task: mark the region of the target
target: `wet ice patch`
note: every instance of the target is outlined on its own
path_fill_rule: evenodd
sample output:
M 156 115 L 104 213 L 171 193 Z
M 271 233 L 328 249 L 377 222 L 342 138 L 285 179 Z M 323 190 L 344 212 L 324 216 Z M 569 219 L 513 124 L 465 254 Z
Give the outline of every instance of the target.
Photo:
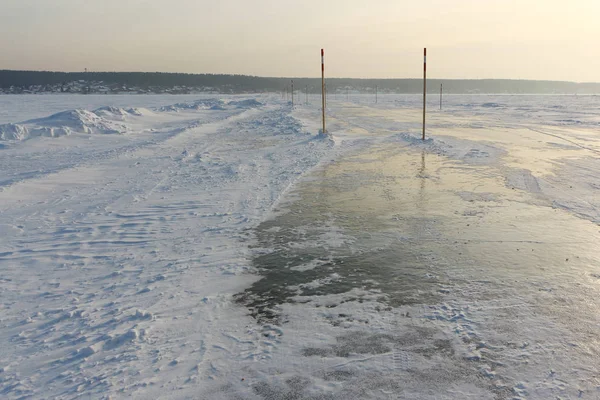
M 318 268 L 331 262 L 331 260 L 315 259 L 306 263 L 290 267 L 290 270 L 302 272 L 311 270 L 317 268 Z
M 470 149 L 465 155 L 464 157 L 467 158 L 484 158 L 489 157 L 489 153 L 482 151 L 478 149 Z
M 501 200 L 499 195 L 497 193 L 483 192 L 476 192 L 460 191 L 456 193 L 459 197 L 465 201 L 470 202 L 498 202 Z
M 533 175 L 531 171 L 523 169 L 519 170 L 515 168 L 507 177 L 507 185 L 512 188 L 515 188 L 533 193 L 541 193 L 540 185 L 537 178 Z
M 282 337 L 267 361 L 240 366 L 245 378 L 238 384 L 218 388 L 221 393 L 233 394 L 249 385 L 258 399 L 287 398 L 343 399 L 352 396 L 361 398 L 438 398 L 440 393 L 450 390 L 466 399 L 495 399 L 497 394 L 474 365 L 466 364 L 456 350 L 451 337 L 420 319 L 421 313 L 418 307 L 392 309 L 379 302 L 380 293 L 355 289 L 348 293 L 309 297 L 310 303 L 300 302 L 282 305 L 282 311 L 287 320 L 281 327 Z M 431 390 L 431 397 L 423 391 L 424 386 Z
M 572 145 L 564 143 L 548 142 L 547 145 L 560 149 L 569 150 L 577 150 L 580 148 L 579 147 Z
M 337 273 L 334 273 L 326 277 L 314 280 L 310 282 L 301 284 L 296 286 L 288 286 L 288 289 L 292 291 L 296 291 L 313 290 L 339 281 L 343 278 Z
M 499 108 L 504 107 L 504 106 L 498 103 L 493 102 L 489 102 L 487 103 L 483 103 L 481 106 L 481 107 L 486 108 Z
M 412 134 L 408 132 L 401 132 L 393 136 L 398 139 L 399 139 L 412 145 L 427 147 L 431 147 L 434 143 L 434 139 L 430 137 L 426 137 L 426 139 L 422 141 L 422 137 Z

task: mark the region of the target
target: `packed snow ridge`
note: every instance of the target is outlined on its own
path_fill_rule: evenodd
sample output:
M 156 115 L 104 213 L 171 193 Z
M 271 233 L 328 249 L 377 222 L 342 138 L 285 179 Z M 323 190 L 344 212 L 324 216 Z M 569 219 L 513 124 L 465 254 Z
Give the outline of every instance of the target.
M 78 109 L 61 112 L 45 118 L 36 119 L 17 124 L 8 124 L 0 125 L 0 139 L 5 140 L 25 140 L 36 137 L 56 137 L 67 136 L 75 133 L 94 134 L 116 134 L 126 132 L 126 126 L 118 122 L 126 116 L 131 115 L 140 115 L 139 111 L 133 110 L 118 109 L 108 107 L 92 111 Z
M 159 111 L 166 112 L 175 112 L 195 110 L 217 110 L 254 108 L 263 106 L 264 104 L 254 99 L 234 100 L 226 102 L 226 101 L 219 99 L 203 99 L 190 103 L 180 103 L 159 108 Z
M 58 137 L 76 134 L 123 134 L 129 130 L 125 122 L 157 112 L 174 112 L 208 110 L 219 111 L 236 109 L 240 110 L 260 107 L 264 105 L 255 99 L 234 100 L 227 102 L 220 99 L 204 99 L 189 103 L 182 103 L 161 107 L 154 111 L 138 108 L 122 108 L 106 106 L 93 111 L 81 109 L 75 109 L 57 113 L 48 117 L 30 120 L 19 123 L 11 123 L 0 125 L 0 140 L 7 141 L 12 140 L 21 141 L 37 137 Z

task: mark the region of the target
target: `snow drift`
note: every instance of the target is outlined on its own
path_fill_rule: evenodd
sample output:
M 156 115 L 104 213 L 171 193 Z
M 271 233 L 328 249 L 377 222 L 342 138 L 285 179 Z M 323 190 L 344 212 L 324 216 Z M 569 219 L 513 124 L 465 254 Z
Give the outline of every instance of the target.
M 253 98 L 241 100 L 237 100 L 226 102 L 220 99 L 212 99 L 203 99 L 189 103 L 179 103 L 172 105 L 161 107 L 157 110 L 163 112 L 180 112 L 185 111 L 208 110 L 246 109 L 262 107 L 264 104 Z
M 129 110 L 106 107 L 95 111 L 91 111 L 78 109 L 61 112 L 44 118 L 35 119 L 16 124 L 8 124 L 0 125 L 0 140 L 17 140 L 21 141 L 37 137 L 57 137 L 70 135 L 75 133 L 92 134 L 116 134 L 123 133 L 128 129 L 125 125 L 118 122 L 123 120 L 126 115 L 139 115 L 139 111 L 132 109 Z
M 214 98 L 210 99 L 203 99 L 188 103 L 181 103 L 160 107 L 152 111 L 144 108 L 122 108 L 110 106 L 101 107 L 93 111 L 81 109 L 75 109 L 57 113 L 48 117 L 33 119 L 18 123 L 0 124 L 0 140 L 7 141 L 21 141 L 37 137 L 59 137 L 74 134 L 121 134 L 130 130 L 126 123 L 133 121 L 137 118 L 147 116 L 155 112 L 175 113 L 208 110 L 216 111 L 223 110 L 241 110 L 262 107 L 264 104 L 253 98 L 226 102 L 220 99 Z
M 94 112 L 96 115 L 110 119 L 114 119 L 125 120 L 132 116 L 141 116 L 146 115 L 150 113 L 150 111 L 142 108 L 122 108 L 107 106 L 96 109 Z
M 223 100 L 217 99 L 202 99 L 189 103 L 179 103 L 172 105 L 164 106 L 159 108 L 158 111 L 165 112 L 195 111 L 196 110 L 225 110 L 225 104 Z

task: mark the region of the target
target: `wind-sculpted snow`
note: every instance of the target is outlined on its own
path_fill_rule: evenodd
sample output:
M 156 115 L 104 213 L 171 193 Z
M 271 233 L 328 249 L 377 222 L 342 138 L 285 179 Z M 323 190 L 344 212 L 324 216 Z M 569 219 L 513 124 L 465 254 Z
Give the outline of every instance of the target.
M 92 111 L 82 109 L 78 109 L 61 112 L 47 117 L 29 120 L 24 122 L 0 125 L 0 140 L 13 140 L 20 141 L 38 137 L 58 137 L 76 134 L 121 134 L 131 131 L 129 124 L 140 121 L 140 118 L 158 113 L 181 113 L 199 111 L 240 111 L 262 107 L 264 104 L 252 98 L 241 100 L 226 101 L 219 99 L 203 99 L 188 103 L 180 103 L 172 105 L 159 107 L 154 111 L 142 108 L 124 108 L 108 106 L 102 107 Z
M 190 110 L 223 110 L 225 105 L 224 101 L 219 99 L 203 99 L 188 103 L 179 103 L 172 105 L 165 106 L 158 108 L 158 111 L 167 112 L 176 112 Z
M 254 108 L 263 106 L 263 103 L 260 102 L 255 99 L 248 99 L 244 100 L 236 101 L 231 101 L 226 104 L 229 106 L 233 106 L 239 108 Z
M 129 117 L 134 116 L 142 116 L 146 114 L 150 113 L 150 111 L 145 109 L 139 108 L 122 108 L 107 106 L 94 110 L 94 114 L 103 117 L 110 119 L 120 119 L 125 120 Z
M 50 116 L 46 118 L 36 119 L 24 122 L 25 125 L 44 127 L 69 129 L 75 132 L 86 133 L 119 133 L 125 130 L 124 126 L 117 123 L 100 115 L 103 110 L 98 113 L 91 111 L 78 109 L 63 112 Z
M 160 107 L 158 110 L 164 112 L 179 112 L 188 110 L 223 110 L 235 108 L 242 109 L 247 109 L 260 107 L 264 105 L 264 104 L 255 99 L 250 99 L 227 101 L 215 98 L 213 99 L 203 99 L 188 103 L 179 103 L 172 105 Z
M 28 129 L 24 126 L 19 124 L 14 124 L 11 123 L 7 124 L 0 125 L 0 140 L 23 140 L 28 138 L 29 133 Z
M 127 131 L 126 125 L 120 123 L 127 115 L 139 115 L 139 111 L 110 108 L 103 108 L 95 111 L 81 110 L 80 109 L 61 112 L 48 117 L 26 121 L 18 124 L 10 124 L 0 125 L 0 138 L 3 140 L 25 140 L 37 137 L 57 137 L 66 136 L 77 133 L 88 134 L 116 134 L 123 133 Z

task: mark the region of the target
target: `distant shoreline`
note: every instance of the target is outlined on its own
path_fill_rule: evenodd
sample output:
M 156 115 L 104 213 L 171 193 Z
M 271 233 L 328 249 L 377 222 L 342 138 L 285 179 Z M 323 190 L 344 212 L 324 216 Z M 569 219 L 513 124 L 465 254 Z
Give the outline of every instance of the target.
M 289 89 L 293 79 L 296 92 L 320 93 L 321 88 L 320 78 L 277 78 L 236 75 L 162 73 L 128 72 L 61 72 L 0 70 L 0 94 L 78 93 L 83 94 L 194 94 L 199 93 L 232 94 L 281 92 Z M 444 94 L 543 94 L 592 95 L 600 93 L 600 83 L 583 83 L 560 81 L 551 81 L 496 79 L 428 79 L 428 93 L 438 93 L 443 83 Z M 364 93 L 397 94 L 415 94 L 422 93 L 422 79 L 376 79 L 328 78 L 326 81 L 329 93 L 352 94 Z
M 164 92 L 160 93 L 149 92 L 145 93 L 128 92 L 108 93 L 71 93 L 49 92 L 23 93 L 4 93 L 0 92 L 0 96 L 70 96 L 74 95 L 83 96 L 145 96 L 149 95 L 160 96 L 192 96 L 197 95 L 208 96 L 212 95 L 217 96 L 256 95 L 265 94 L 281 94 L 272 90 L 271 92 L 251 92 L 231 93 L 209 92 L 173 93 Z M 596 93 L 444 93 L 444 96 L 557 96 L 574 97 L 578 96 L 585 97 L 593 97 L 600 96 L 600 92 Z M 423 93 L 399 93 L 388 92 L 379 94 L 380 96 L 391 95 L 404 95 L 419 96 Z M 369 96 L 372 93 L 363 93 L 355 92 L 351 95 Z M 346 93 L 339 92 L 340 97 Z M 435 92 L 428 92 L 428 94 L 435 94 Z

